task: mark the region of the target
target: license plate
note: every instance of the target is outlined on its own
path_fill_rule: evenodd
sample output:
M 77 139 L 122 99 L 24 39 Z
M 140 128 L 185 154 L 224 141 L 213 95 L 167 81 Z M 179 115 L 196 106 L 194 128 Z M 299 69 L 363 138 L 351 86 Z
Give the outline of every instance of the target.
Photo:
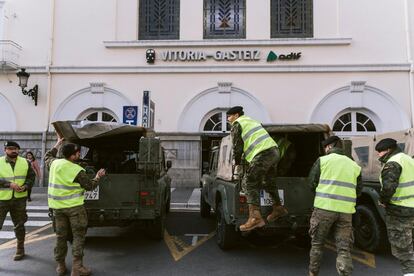
M 99 200 L 99 186 L 97 187 L 92 191 L 86 191 L 84 195 L 85 196 L 85 200 Z
M 263 190 L 261 190 L 260 193 L 260 205 L 263 206 L 272 206 L 273 202 L 271 197 L 270 194 Z M 281 205 L 284 205 L 284 190 L 280 189 L 278 191 L 281 203 Z

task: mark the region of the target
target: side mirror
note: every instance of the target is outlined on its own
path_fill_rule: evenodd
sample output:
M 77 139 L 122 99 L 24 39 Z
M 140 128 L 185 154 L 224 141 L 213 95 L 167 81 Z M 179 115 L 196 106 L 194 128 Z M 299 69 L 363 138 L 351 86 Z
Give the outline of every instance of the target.
M 172 162 L 173 161 L 170 160 L 166 161 L 166 167 L 168 171 L 172 166 Z

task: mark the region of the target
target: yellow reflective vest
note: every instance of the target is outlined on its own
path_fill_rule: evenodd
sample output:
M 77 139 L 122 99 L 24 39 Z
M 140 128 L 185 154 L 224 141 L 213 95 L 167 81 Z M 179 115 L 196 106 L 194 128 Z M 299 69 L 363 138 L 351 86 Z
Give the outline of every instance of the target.
M 321 209 L 337 212 L 351 214 L 355 213 L 356 197 L 356 186 L 358 177 L 361 171 L 361 167 L 355 162 L 349 158 L 340 154 L 332 153 L 320 158 L 320 177 L 316 192 L 314 203 L 314 207 Z
M 402 171 L 399 179 L 399 183 L 397 188 L 390 201 L 390 203 L 395 205 L 414 208 L 414 161 L 411 157 L 404 153 L 398 153 L 391 157 L 387 162 L 396 162 L 402 167 Z M 382 186 L 382 180 L 380 175 L 380 181 Z
M 291 142 L 287 139 L 285 137 L 281 137 L 277 139 L 276 138 L 276 143 L 278 146 L 279 151 L 281 160 L 283 158 L 287 151 L 287 150 L 291 144 Z
M 0 179 L 16 183 L 20 186 L 24 185 L 29 168 L 29 165 L 26 159 L 18 156 L 16 160 L 15 166 L 13 170 L 10 164 L 6 162 L 6 157 L 4 156 L 0 158 Z M 14 198 L 20 198 L 27 197 L 27 191 L 21 192 L 16 192 L 9 188 L 0 188 L 0 200 L 10 200 L 13 196 L 14 191 Z
M 277 145 L 268 133 L 262 126 L 260 123 L 248 117 L 243 115 L 234 121 L 239 123 L 242 129 L 242 139 L 244 143 L 243 149 L 246 161 L 251 162 L 256 155 L 263 151 L 273 147 L 277 147 Z
M 82 167 L 69 161 L 65 159 L 55 159 L 52 163 L 50 168 L 48 190 L 48 202 L 49 208 L 58 209 L 69 208 L 82 205 L 84 204 L 84 190 L 79 183 L 74 182 L 75 179 L 79 172 L 84 170 Z

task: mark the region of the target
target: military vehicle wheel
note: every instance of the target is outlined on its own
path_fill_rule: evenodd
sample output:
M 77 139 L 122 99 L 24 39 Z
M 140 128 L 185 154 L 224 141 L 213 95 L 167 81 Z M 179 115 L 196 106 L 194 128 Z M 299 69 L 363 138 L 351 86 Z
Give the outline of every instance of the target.
M 371 206 L 361 205 L 356 207 L 356 212 L 354 216 L 354 230 L 355 242 L 358 247 L 362 249 L 366 250 L 370 252 L 374 252 L 384 248 L 387 238 L 385 226 Z
M 235 226 L 233 225 L 227 224 L 225 219 L 224 214 L 222 203 L 223 202 L 219 202 L 218 204 L 217 211 L 217 220 L 216 241 L 219 247 L 224 250 L 230 249 L 234 247 L 235 246 L 239 236 L 238 232 L 235 230 Z
M 166 220 L 166 215 L 165 208 L 161 208 L 161 215 L 155 219 L 153 219 L 155 220 L 149 223 L 151 224 L 147 226 L 147 233 L 149 237 L 156 240 L 160 240 L 163 239 L 165 230 Z
M 211 210 L 211 206 L 207 203 L 203 195 L 203 191 L 201 189 L 200 198 L 200 213 L 201 217 L 209 217 L 210 215 Z

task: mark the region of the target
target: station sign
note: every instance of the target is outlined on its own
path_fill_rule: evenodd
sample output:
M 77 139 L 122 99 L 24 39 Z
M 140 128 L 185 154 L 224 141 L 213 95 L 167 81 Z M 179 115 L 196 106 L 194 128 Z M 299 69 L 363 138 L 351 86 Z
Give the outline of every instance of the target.
M 137 125 L 138 110 L 138 106 L 123 106 L 123 123 L 126 124 L 133 125 Z

